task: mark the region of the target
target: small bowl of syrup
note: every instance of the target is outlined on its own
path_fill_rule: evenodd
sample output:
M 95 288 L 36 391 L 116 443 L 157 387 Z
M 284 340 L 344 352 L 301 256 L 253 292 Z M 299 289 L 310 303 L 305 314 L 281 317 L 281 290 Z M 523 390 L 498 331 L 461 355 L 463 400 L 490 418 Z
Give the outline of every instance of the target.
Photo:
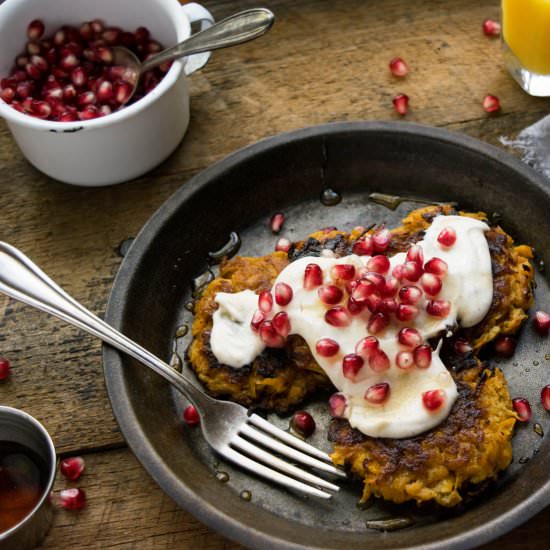
M 0 550 L 26 550 L 35 547 L 47 533 L 53 518 L 53 507 L 49 498 L 55 478 L 56 470 L 56 455 L 52 440 L 43 426 L 35 419 L 23 411 L 9 407 L 0 406 Z

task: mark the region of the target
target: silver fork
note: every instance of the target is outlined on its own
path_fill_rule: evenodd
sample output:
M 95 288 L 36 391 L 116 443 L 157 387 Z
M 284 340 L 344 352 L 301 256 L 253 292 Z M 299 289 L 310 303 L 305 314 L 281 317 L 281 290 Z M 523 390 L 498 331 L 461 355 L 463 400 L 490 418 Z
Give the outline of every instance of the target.
M 16 248 L 0 241 L 0 291 L 15 299 L 51 314 L 97 337 L 149 367 L 163 377 L 193 403 L 200 415 L 203 435 L 211 447 L 226 459 L 254 473 L 292 489 L 325 499 L 333 497 L 329 491 L 339 491 L 339 486 L 300 468 L 273 454 L 274 452 L 293 461 L 329 474 L 346 477 L 342 471 L 333 466 L 327 454 L 280 429 L 256 414 L 251 414 L 242 406 L 232 402 L 216 400 L 205 394 L 167 364 L 97 317 L 64 291 L 24 254 Z

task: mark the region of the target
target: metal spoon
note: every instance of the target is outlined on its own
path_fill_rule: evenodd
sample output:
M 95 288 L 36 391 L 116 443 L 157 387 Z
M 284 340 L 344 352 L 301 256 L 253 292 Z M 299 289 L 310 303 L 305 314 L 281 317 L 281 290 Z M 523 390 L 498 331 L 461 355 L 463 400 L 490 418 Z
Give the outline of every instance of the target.
M 125 67 L 122 79 L 133 85 L 133 90 L 124 103 L 128 102 L 134 94 L 141 75 L 147 71 L 163 63 L 186 56 L 236 45 L 252 40 L 266 33 L 272 26 L 275 18 L 273 13 L 269 10 L 264 8 L 257 8 L 240 12 L 227 18 L 196 34 L 176 45 L 166 49 L 142 63 L 135 54 L 125 47 L 117 46 L 111 48 L 113 56 L 113 65 Z

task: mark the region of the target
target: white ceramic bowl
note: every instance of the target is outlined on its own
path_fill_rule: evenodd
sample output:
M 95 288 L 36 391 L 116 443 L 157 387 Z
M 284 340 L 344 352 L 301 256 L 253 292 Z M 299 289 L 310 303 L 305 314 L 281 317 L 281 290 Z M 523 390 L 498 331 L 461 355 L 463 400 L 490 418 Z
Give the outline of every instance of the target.
M 160 163 L 172 153 L 184 136 L 189 120 L 189 96 L 185 77 L 206 64 L 210 53 L 195 55 L 188 60 L 177 60 L 156 88 L 134 104 L 105 117 L 84 121 L 62 123 L 42 120 L 20 113 L 0 100 L 0 115 L 4 118 L 23 154 L 36 168 L 55 179 L 80 186 L 101 186 L 123 182 L 140 176 Z M 0 5 L 0 77 L 8 76 L 16 56 L 23 51 L 26 40 L 26 29 L 32 19 L 42 19 L 46 26 L 46 36 L 64 24 L 80 25 L 84 21 L 100 18 L 110 26 L 118 26 L 131 32 L 140 26 L 148 27 L 153 37 L 167 47 L 182 41 L 191 35 L 191 23 L 200 22 L 202 29 L 214 22 L 212 15 L 201 5 L 193 3 L 182 5 L 176 0 L 95 0 L 91 2 L 80 0 L 7 0 Z

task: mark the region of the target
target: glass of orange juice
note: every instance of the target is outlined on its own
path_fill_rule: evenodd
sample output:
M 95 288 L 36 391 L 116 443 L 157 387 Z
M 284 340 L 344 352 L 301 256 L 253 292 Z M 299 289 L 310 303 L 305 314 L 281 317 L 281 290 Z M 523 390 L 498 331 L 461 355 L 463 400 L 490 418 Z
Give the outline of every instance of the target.
M 550 0 L 502 0 L 502 30 L 506 65 L 513 76 L 524 90 L 532 96 L 550 96 Z

